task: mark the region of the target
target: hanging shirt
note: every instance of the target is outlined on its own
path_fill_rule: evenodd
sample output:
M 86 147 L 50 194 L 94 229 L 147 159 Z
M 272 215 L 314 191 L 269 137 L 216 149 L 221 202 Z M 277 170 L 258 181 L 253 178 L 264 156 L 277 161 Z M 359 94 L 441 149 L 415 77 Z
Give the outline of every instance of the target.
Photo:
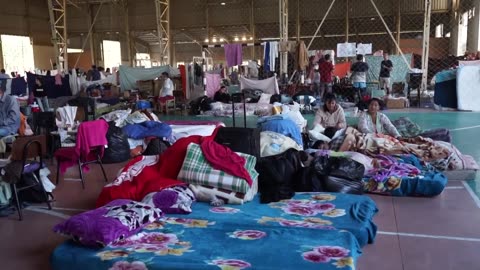
M 270 71 L 275 72 L 275 70 L 276 58 L 277 58 L 279 53 L 279 49 L 278 42 L 270 42 L 270 46 L 269 48 L 270 52 L 269 54 L 270 62 L 269 60 L 270 66 Z

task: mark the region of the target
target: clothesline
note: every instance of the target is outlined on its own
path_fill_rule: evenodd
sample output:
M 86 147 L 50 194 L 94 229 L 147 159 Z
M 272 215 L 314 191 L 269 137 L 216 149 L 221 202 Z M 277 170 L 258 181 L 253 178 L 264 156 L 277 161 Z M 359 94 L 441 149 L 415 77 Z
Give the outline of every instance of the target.
M 227 44 L 214 44 L 212 45 L 203 45 L 202 48 L 222 48 Z M 262 43 L 241 43 L 242 47 L 261 46 L 262 46 Z

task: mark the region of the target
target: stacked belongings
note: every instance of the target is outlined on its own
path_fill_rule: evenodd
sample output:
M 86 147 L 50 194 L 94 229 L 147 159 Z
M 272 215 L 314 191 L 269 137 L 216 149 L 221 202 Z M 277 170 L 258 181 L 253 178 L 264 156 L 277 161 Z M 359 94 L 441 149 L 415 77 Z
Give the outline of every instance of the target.
M 234 204 L 242 204 L 245 202 L 251 201 L 256 194 L 258 189 L 258 174 L 255 170 L 256 157 L 242 153 L 236 153 L 224 146 L 210 139 L 199 144 L 192 143 L 188 145 L 186 155 L 178 176 L 178 179 L 186 183 L 190 184 L 190 188 L 194 193 L 197 200 L 210 202 L 214 205 L 222 205 L 223 203 Z

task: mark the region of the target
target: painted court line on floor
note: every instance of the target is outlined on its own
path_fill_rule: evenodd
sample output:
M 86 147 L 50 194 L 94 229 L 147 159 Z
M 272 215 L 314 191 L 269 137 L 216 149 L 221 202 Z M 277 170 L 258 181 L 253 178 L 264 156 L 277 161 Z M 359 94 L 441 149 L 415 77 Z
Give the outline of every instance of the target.
M 465 188 L 474 201 L 478 208 L 480 208 L 480 200 L 472 189 L 468 184 L 466 181 L 462 181 L 463 184 Z
M 452 129 L 449 131 L 455 131 L 466 130 L 471 129 L 480 128 L 480 125 L 475 125 L 477 126 L 473 126 L 461 128 Z
M 450 189 L 454 190 L 455 189 L 464 189 L 464 187 L 462 186 L 451 186 L 443 188 L 446 190 Z
M 463 241 L 476 242 L 480 242 L 480 238 L 475 238 L 457 237 L 447 236 L 437 235 L 417 234 L 411 233 L 391 232 L 379 231 L 376 233 L 380 235 L 401 236 L 409 237 L 426 238 L 436 239 L 449 240 Z

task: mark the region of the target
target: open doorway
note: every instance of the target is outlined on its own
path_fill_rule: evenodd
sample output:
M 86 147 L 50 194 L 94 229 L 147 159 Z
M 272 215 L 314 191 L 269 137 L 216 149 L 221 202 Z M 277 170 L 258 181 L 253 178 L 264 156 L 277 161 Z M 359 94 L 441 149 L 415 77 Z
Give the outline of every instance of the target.
M 3 61 L 3 65 L 8 74 L 15 72 L 23 76 L 24 73 L 28 71 L 33 71 L 35 67 L 34 60 L 33 47 L 30 38 L 26 36 L 2 35 L 0 37 L 1 41 Z
M 102 46 L 103 50 L 104 68 L 110 68 L 112 71 L 114 68 L 118 68 L 121 64 L 121 46 L 119 41 L 103 40 Z

